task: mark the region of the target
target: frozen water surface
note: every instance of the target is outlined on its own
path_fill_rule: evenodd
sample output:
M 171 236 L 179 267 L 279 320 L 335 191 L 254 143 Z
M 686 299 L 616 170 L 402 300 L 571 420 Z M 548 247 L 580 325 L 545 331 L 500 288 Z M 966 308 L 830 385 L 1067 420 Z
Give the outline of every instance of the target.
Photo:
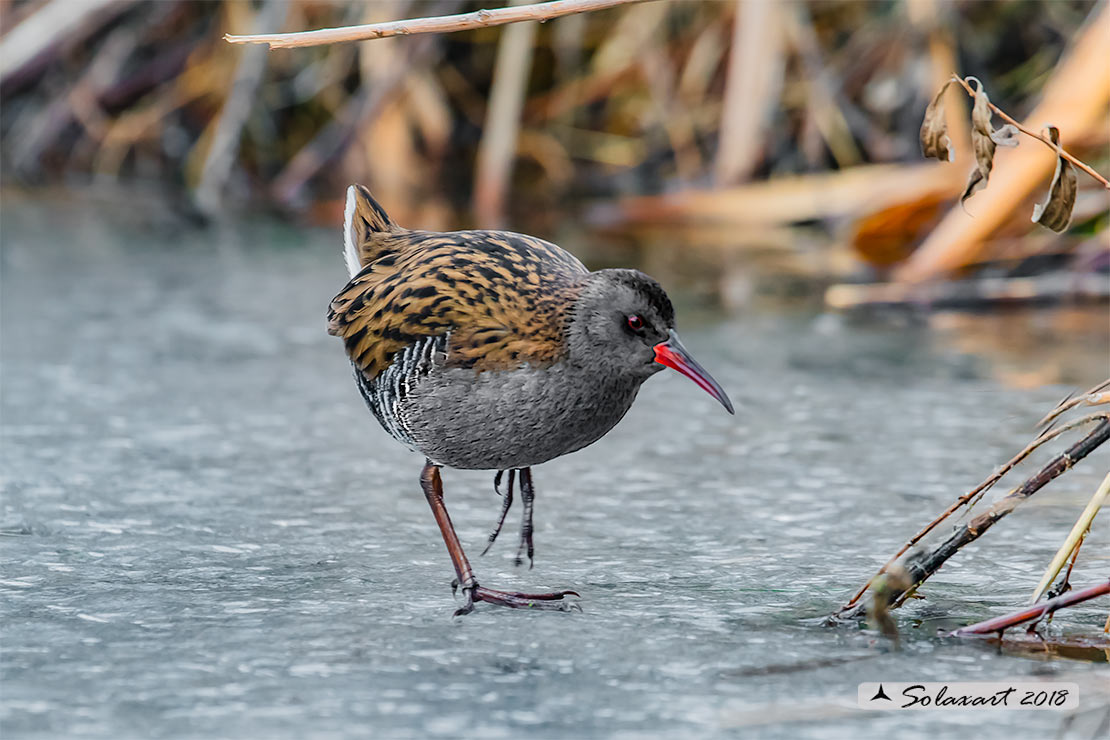
M 1078 682 L 1089 734 L 1110 700 L 1106 664 L 1022 656 L 935 636 L 938 628 L 999 614 L 1021 602 L 1108 466 L 1102 449 L 948 565 L 900 617 L 904 645 L 896 651 L 868 630 L 823 627 L 819 621 L 916 527 L 1026 443 L 1032 422 L 1072 387 L 1017 391 L 991 381 L 986 360 L 944 348 L 924 328 L 860 326 L 829 317 L 756 314 L 727 320 L 679 310 L 685 342 L 739 402 L 736 418 L 673 372 L 649 381 L 627 420 L 596 446 L 536 469 L 536 567 L 514 569 L 516 509 L 490 556 L 477 557 L 498 510 L 490 475 L 445 471 L 446 501 L 483 584 L 509 589 L 574 588 L 582 592 L 582 613 L 533 613 L 484 607 L 452 620 L 451 566 L 417 482 L 421 461 L 380 432 L 358 396 L 338 342 L 324 333 L 325 304 L 344 280 L 337 235 L 258 221 L 205 232 L 131 229 L 103 213 L 62 211 L 15 199 L 3 213 L 3 318 L 2 689 L 0 719 L 5 737 L 711 737 L 747 734 L 786 738 L 879 736 L 1008 738 L 1056 733 L 1063 718 L 1057 713 L 864 714 L 853 708 L 857 682 L 880 680 L 1018 680 L 1044 676 Z M 1073 580 L 1081 584 L 1106 575 L 1107 528 L 1095 527 Z M 1107 612 L 1094 601 L 1060 621 L 1094 634 Z

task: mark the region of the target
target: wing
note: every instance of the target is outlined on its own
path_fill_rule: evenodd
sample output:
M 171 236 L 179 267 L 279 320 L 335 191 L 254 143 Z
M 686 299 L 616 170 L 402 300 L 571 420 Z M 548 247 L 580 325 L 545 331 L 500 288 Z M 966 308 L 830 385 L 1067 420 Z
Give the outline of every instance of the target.
M 330 303 L 328 332 L 344 339 L 348 355 L 369 381 L 387 369 L 399 352 L 427 337 L 447 336 L 447 366 L 473 368 L 477 371 L 513 368 L 524 364 L 547 366 L 564 357 L 567 313 L 589 271 L 574 257 L 554 244 L 535 238 L 507 232 L 480 231 L 443 233 L 400 230 L 377 236 L 377 258 L 365 266 Z

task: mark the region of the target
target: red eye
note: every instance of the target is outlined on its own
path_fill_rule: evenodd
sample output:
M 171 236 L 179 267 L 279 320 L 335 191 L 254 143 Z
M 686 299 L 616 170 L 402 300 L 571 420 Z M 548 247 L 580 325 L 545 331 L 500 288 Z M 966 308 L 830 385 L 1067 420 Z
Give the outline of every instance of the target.
M 644 325 L 643 320 L 637 315 L 632 315 L 627 318 L 627 323 L 630 329 L 634 331 L 639 331 L 643 329 Z

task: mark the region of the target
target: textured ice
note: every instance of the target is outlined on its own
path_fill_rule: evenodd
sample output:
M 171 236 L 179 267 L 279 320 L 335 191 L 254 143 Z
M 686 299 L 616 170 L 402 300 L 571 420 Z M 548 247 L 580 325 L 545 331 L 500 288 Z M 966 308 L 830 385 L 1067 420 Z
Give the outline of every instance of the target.
M 1055 733 L 1063 718 L 1049 713 L 863 715 L 853 708 L 857 682 L 880 680 L 1001 680 L 1050 675 L 1080 682 L 1085 709 L 1108 703 L 1104 665 L 1029 659 L 935 637 L 939 627 L 996 614 L 1021 602 L 1108 465 L 1102 450 L 950 564 L 901 617 L 903 648 L 897 652 L 871 632 L 819 626 L 824 616 L 918 525 L 1026 442 L 1030 424 L 1068 389 L 1013 391 L 989 381 L 979 360 L 936 347 L 925 328 L 894 329 L 761 314 L 700 324 L 679 319 L 685 342 L 737 400 L 737 417 L 673 372 L 649 381 L 628 418 L 596 446 L 536 469 L 536 569 L 514 569 L 516 509 L 490 556 L 476 557 L 499 509 L 490 474 L 445 472 L 447 504 L 483 583 L 499 588 L 575 588 L 582 593 L 582 613 L 531 613 L 487 608 L 452 620 L 451 567 L 417 482 L 421 461 L 389 440 L 362 405 L 338 343 L 324 332 L 325 305 L 344 279 L 337 231 L 305 232 L 267 222 L 207 230 L 148 232 L 114 224 L 110 214 L 56 210 L 17 200 L 3 212 L 3 484 L 0 591 L 3 606 L 0 723 L 4 737 L 725 737 L 748 731 L 780 738 L 1012 736 Z M 1074 578 L 1079 584 L 1105 574 L 1106 532 L 1098 527 Z M 1066 617 L 1093 632 L 1106 610 L 1092 605 Z

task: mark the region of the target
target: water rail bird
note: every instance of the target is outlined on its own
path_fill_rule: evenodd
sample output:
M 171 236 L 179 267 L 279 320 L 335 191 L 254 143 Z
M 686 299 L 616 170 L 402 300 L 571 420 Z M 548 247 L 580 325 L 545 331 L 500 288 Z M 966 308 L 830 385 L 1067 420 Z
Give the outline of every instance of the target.
M 518 562 L 533 555 L 531 518 L 534 493 L 531 467 L 590 445 L 611 430 L 629 410 L 642 383 L 667 365 L 688 377 L 734 413 L 724 389 L 689 355 L 674 330 L 674 308 L 660 284 L 634 269 L 587 270 L 577 258 L 552 243 L 530 236 L 501 231 L 436 232 L 404 229 L 395 223 L 362 185 L 352 185 L 347 192 L 344 225 L 344 254 L 351 279 L 329 304 L 328 332 L 343 339 L 361 395 L 380 424 L 392 437 L 427 459 L 419 480 L 451 557 L 466 602 L 455 614 L 471 612 L 475 603 L 566 610 L 573 591 L 522 594 L 480 586 L 444 506 L 441 467 L 497 471 L 495 488 L 509 470 L 509 482 L 493 542 L 511 502 L 514 477 L 518 480 L 524 511 Z

